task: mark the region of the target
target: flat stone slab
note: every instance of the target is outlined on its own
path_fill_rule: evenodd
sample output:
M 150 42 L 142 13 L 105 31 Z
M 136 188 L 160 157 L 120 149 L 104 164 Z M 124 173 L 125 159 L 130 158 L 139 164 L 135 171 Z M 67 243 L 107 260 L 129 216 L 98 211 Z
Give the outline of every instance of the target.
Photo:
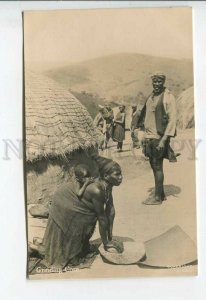
M 149 266 L 163 268 L 181 267 L 182 266 L 193 263 L 197 260 L 197 253 L 196 246 L 192 239 L 182 230 L 180 226 L 176 225 L 164 233 L 146 242 L 145 243 L 146 255 L 146 259 L 139 264 Z

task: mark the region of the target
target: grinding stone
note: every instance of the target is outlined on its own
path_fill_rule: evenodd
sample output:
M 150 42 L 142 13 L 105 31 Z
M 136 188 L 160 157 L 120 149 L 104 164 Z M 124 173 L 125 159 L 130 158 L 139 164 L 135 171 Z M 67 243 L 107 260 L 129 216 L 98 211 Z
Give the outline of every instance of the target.
M 103 258 L 107 261 L 114 264 L 121 265 L 125 265 L 134 264 L 144 257 L 145 253 L 145 248 L 143 243 L 134 241 L 132 240 L 128 240 L 130 241 L 124 241 L 123 243 L 123 247 L 124 249 L 122 253 L 113 253 L 105 251 L 104 248 L 103 244 L 100 245 L 99 250 L 100 253 Z

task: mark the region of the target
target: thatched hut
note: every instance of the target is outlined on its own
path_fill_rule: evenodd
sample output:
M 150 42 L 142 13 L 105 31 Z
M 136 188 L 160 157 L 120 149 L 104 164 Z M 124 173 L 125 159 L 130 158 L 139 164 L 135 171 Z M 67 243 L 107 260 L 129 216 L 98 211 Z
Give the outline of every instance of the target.
M 25 102 L 26 156 L 27 190 L 27 204 L 36 203 L 41 203 L 45 204 L 51 200 L 53 194 L 58 186 L 72 175 L 73 166 L 78 163 L 86 163 L 90 165 L 94 176 L 97 171 L 97 167 L 91 159 L 90 155 L 97 143 L 98 134 L 93 126 L 93 121 L 86 109 L 71 93 L 67 91 L 50 79 L 35 73 L 30 72 L 26 72 L 25 81 Z

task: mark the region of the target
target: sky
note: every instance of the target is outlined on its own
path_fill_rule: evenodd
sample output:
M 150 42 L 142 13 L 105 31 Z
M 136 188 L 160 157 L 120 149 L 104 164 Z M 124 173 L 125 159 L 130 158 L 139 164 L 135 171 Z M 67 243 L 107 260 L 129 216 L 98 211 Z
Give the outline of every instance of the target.
M 192 59 L 192 10 L 189 8 L 139 8 L 122 9 L 115 9 L 71 10 L 25 12 L 24 17 L 24 36 L 25 58 L 26 65 L 32 64 L 44 66 L 51 65 L 71 64 L 99 57 L 117 53 L 135 53 L 179 59 L 185 58 Z

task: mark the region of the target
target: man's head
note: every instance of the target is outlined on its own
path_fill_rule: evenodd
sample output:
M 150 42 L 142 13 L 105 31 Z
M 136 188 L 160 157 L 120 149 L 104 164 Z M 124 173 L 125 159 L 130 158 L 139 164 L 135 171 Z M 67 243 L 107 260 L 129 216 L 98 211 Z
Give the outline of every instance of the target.
M 155 95 L 158 95 L 162 93 L 164 89 L 164 85 L 166 77 L 163 73 L 159 72 L 156 73 L 151 76 L 152 79 L 153 91 Z
M 112 109 L 110 105 L 108 104 L 106 104 L 105 107 L 108 111 L 111 111 Z
M 104 111 L 104 106 L 103 106 L 99 104 L 98 106 L 100 114 L 101 113 Z
M 121 105 L 120 104 L 119 109 L 121 113 L 125 111 L 125 105 Z
M 76 179 L 78 182 L 83 184 L 85 182 L 86 178 L 91 177 L 91 173 L 88 166 L 84 164 L 80 164 L 76 166 L 75 165 L 74 172 Z

